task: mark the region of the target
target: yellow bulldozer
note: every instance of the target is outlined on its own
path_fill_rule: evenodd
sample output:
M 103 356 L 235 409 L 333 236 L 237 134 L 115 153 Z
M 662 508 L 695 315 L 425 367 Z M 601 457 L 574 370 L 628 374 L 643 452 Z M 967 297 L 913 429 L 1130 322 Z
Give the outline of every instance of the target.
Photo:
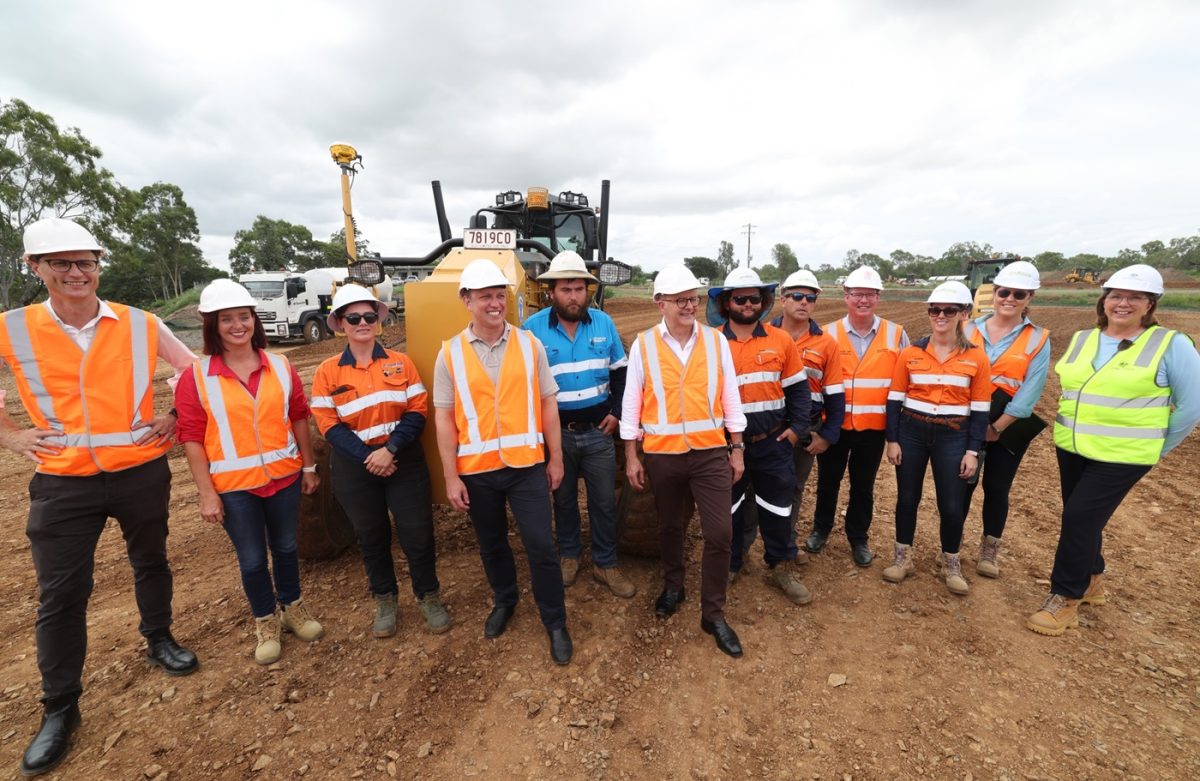
M 1084 283 L 1094 285 L 1099 283 L 1099 270 L 1092 268 L 1078 267 L 1064 275 L 1064 282 L 1074 284 Z

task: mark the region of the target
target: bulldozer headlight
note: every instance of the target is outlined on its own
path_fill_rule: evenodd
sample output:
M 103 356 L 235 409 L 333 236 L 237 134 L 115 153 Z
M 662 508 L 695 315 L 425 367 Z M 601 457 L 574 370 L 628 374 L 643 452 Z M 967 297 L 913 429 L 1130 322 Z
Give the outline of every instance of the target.
M 632 280 L 632 267 L 617 261 L 608 260 L 600 263 L 597 276 L 604 285 L 611 286 L 617 286 L 627 284 Z
M 366 259 L 350 264 L 347 276 L 349 280 L 355 281 L 367 287 L 373 286 L 381 283 L 384 278 L 383 264 L 377 260 Z
M 520 193 L 514 190 L 510 190 L 505 192 L 497 194 L 495 201 L 496 206 L 500 207 L 518 202 L 522 197 Z

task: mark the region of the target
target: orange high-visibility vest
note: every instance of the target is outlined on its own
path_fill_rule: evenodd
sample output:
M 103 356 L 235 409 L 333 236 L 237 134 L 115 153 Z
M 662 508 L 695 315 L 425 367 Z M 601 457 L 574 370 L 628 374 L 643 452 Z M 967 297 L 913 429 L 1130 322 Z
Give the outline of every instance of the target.
M 824 330 L 833 332 L 840 356 L 845 394 L 845 415 L 842 429 L 857 430 L 884 430 L 886 426 L 886 403 L 896 361 L 899 356 L 902 330 L 898 324 L 881 318 L 875 336 L 860 360 L 848 336 L 849 322 L 847 317 L 824 326 Z
M 171 450 L 171 441 L 139 445 L 134 443 L 147 432 L 154 415 L 152 380 L 157 360 L 158 328 L 156 316 L 132 307 L 109 303 L 117 319 L 100 317 L 92 342 L 85 354 L 54 318 L 45 304 L 36 304 L 11 311 L 0 317 L 0 356 L 11 366 L 21 400 L 35 427 L 62 431 L 61 436 L 46 440 L 65 445 L 58 455 L 42 454 L 38 472 L 66 476 L 87 476 L 105 472 L 116 472 L 145 464 Z
M 995 362 L 991 364 L 991 379 L 993 386 L 993 391 L 998 388 L 1003 390 L 1010 396 L 1014 396 L 1024 383 L 1033 357 L 1037 355 L 1046 343 L 1050 335 L 1048 330 L 1027 322 L 1015 340 Z M 984 338 L 980 328 L 973 322 L 964 323 L 964 334 L 977 346 L 986 349 Z
M 540 383 L 533 335 L 518 328 L 509 328 L 510 342 L 505 349 L 497 380 L 494 384 L 464 332 L 442 344 L 443 356 L 453 380 L 455 395 L 454 411 L 458 435 L 457 470 L 460 475 L 482 473 L 507 467 L 524 468 L 544 462 Z
M 663 339 L 657 325 L 638 336 L 645 380 L 642 397 L 641 424 L 644 433 L 643 448 L 646 453 L 682 453 L 687 451 L 718 448 L 726 445 L 721 393 L 724 381 L 724 374 L 719 346 L 722 335 L 714 329 L 700 324 L 695 343 L 685 367 Z
M 256 395 L 252 396 L 246 387 L 236 378 L 209 374 L 211 357 L 205 357 L 192 366 L 198 395 L 207 415 L 204 447 L 213 484 L 218 493 L 255 489 L 298 472 L 302 466 L 302 459 L 293 436 L 292 422 L 289 418 L 292 372 L 284 356 L 267 353 L 268 367 L 261 371 Z
M 974 412 L 987 412 L 990 408 L 991 385 L 989 364 L 984 349 L 974 345 L 964 351 L 955 351 L 942 363 L 928 348 L 928 339 L 923 339 L 903 350 L 899 356 L 888 396 L 889 400 L 902 402 L 903 407 L 923 414 L 935 416 L 967 416 Z

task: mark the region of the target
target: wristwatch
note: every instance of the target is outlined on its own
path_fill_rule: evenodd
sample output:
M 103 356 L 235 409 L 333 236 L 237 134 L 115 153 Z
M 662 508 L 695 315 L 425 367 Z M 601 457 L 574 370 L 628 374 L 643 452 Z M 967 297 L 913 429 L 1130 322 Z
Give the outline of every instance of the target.
M 744 440 L 743 442 L 729 443 L 729 450 L 739 450 L 744 451 L 746 447 Z
M 317 465 L 315 464 L 309 466 L 302 466 L 301 472 L 313 474 L 317 473 L 318 469 Z
M 390 441 L 386 443 L 385 448 L 391 455 L 396 456 L 400 448 Z

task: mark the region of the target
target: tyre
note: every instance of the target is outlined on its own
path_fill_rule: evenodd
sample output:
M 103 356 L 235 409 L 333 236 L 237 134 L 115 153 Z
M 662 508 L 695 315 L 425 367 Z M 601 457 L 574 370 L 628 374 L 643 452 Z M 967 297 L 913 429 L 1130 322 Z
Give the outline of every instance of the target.
M 319 318 L 314 317 L 306 320 L 302 328 L 302 334 L 305 343 L 310 344 L 318 342 L 327 337 L 327 331 L 325 325 Z

